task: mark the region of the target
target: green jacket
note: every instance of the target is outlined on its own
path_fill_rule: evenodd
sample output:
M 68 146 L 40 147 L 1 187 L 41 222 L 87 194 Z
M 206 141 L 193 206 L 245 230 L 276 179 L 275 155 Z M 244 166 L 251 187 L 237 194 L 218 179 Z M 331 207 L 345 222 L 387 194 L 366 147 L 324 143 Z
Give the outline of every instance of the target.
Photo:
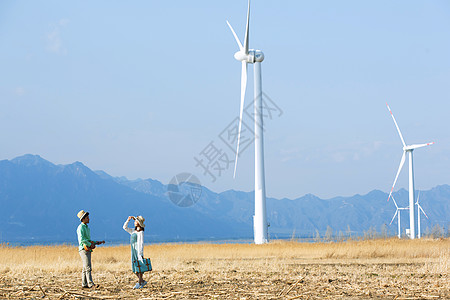
M 85 245 L 89 247 L 94 241 L 91 241 L 90 233 L 90 229 L 87 225 L 87 224 L 82 223 L 78 226 L 77 230 L 77 234 L 79 245 L 79 251 L 84 249 L 84 247 Z

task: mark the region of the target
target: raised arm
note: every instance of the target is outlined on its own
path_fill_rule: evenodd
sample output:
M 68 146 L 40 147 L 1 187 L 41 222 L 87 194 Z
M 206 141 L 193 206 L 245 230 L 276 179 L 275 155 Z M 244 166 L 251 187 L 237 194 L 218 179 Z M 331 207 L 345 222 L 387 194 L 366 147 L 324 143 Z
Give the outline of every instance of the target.
M 123 225 L 123 229 L 129 233 L 130 234 L 134 233 L 133 232 L 133 229 L 129 228 L 128 229 L 128 224 L 131 219 L 134 219 L 134 217 L 130 216 L 128 218 Z

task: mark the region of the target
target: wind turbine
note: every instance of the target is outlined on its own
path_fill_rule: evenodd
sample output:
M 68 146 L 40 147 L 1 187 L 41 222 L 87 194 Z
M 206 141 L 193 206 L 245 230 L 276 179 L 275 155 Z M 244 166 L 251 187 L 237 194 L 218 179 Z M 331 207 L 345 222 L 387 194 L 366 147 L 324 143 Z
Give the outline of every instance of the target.
M 396 211 L 390 223 L 390 226 L 394 220 L 397 214 L 398 216 L 398 238 L 401 238 L 401 225 L 400 211 L 403 210 L 407 210 L 410 208 L 408 207 L 402 208 L 398 207 L 398 206 L 393 196 L 392 197 L 393 201 L 396 207 Z
M 403 153 L 397 173 L 389 195 L 388 202 L 391 196 L 397 180 L 400 172 L 404 164 L 406 155 L 408 152 L 409 156 L 409 194 L 410 224 L 410 238 L 413 239 L 415 238 L 415 220 L 414 215 L 415 217 L 414 202 L 415 197 L 414 195 L 415 191 L 414 190 L 414 184 L 413 161 L 413 152 L 415 149 L 427 146 L 435 143 L 433 142 L 424 144 L 420 144 L 406 145 L 400 130 L 393 114 L 388 104 L 387 103 L 387 107 L 391 115 L 403 145 Z
M 421 206 L 420 206 L 419 202 L 420 192 L 419 192 L 416 204 L 418 207 L 418 237 L 420 240 L 421 236 L 421 229 L 420 212 L 421 212 L 425 215 L 428 220 L 428 217 Z
M 230 23 L 226 21 L 239 47 L 239 51 L 234 54 L 235 59 L 241 62 L 241 96 L 237 146 L 234 171 L 233 177 L 235 177 L 239 153 L 244 103 L 247 81 L 247 67 L 249 62 L 254 65 L 254 111 L 255 145 L 255 213 L 253 221 L 254 223 L 254 240 L 255 244 L 262 244 L 268 242 L 268 226 L 266 214 L 266 203 L 265 182 L 264 159 L 263 136 L 262 94 L 261 62 L 265 59 L 263 52 L 259 50 L 249 49 L 249 28 L 250 6 L 250 0 L 248 0 L 248 6 L 247 21 L 244 42 L 244 46 L 240 41 Z

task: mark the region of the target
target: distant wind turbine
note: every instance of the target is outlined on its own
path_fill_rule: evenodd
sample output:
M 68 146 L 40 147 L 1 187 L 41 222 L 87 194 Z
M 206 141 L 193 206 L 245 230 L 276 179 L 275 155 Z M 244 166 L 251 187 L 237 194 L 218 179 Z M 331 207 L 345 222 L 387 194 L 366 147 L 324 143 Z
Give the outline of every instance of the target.
M 389 194 L 388 202 L 392 194 L 394 188 L 400 172 L 403 166 L 405 161 L 406 153 L 409 153 L 409 194 L 410 224 L 410 238 L 413 239 L 415 238 L 415 220 L 414 215 L 415 217 L 414 203 L 415 197 L 414 184 L 413 161 L 413 152 L 415 149 L 427 146 L 435 143 L 433 142 L 424 144 L 420 144 L 406 145 L 400 130 L 398 126 L 394 116 L 388 104 L 387 103 L 387 107 L 391 115 L 403 145 L 403 153 L 399 167 L 393 184 L 391 190 Z
M 420 191 L 419 192 L 417 199 L 416 205 L 418 206 L 418 237 L 420 240 L 421 236 L 421 222 L 420 213 L 422 212 L 426 217 L 428 220 L 428 217 L 419 203 Z
M 247 67 L 248 63 L 254 64 L 254 110 L 255 144 L 255 204 L 254 227 L 254 240 L 255 244 L 262 244 L 268 242 L 268 226 L 266 214 L 266 201 L 265 182 L 264 159 L 263 136 L 262 94 L 262 86 L 261 63 L 264 59 L 264 55 L 262 51 L 258 50 L 249 49 L 249 29 L 250 7 L 250 0 L 248 0 L 248 6 L 247 21 L 244 42 L 244 46 L 240 41 L 230 23 L 226 21 L 239 47 L 239 51 L 234 54 L 235 59 L 241 62 L 241 77 L 240 110 L 237 145 L 234 172 L 234 178 L 236 173 L 241 135 L 242 122 L 244 103 L 247 81 Z
M 395 206 L 396 206 L 396 211 L 390 223 L 390 226 L 398 214 L 398 238 L 401 238 L 401 222 L 400 211 L 403 210 L 407 210 L 410 208 L 408 207 L 402 208 L 398 207 L 398 206 L 393 196 L 391 196 Z

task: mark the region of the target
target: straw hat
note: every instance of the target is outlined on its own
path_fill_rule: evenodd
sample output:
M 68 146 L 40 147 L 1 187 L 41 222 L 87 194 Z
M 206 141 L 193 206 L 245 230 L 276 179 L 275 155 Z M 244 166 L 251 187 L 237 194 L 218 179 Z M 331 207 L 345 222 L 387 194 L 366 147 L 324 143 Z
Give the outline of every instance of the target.
M 143 216 L 138 216 L 134 219 L 139 222 L 140 227 L 145 228 L 145 223 L 144 225 L 145 218 L 141 217 Z
M 80 221 L 86 216 L 90 213 L 88 212 L 84 212 L 86 211 L 82 210 L 78 212 L 77 215 L 77 216 L 80 220 Z

